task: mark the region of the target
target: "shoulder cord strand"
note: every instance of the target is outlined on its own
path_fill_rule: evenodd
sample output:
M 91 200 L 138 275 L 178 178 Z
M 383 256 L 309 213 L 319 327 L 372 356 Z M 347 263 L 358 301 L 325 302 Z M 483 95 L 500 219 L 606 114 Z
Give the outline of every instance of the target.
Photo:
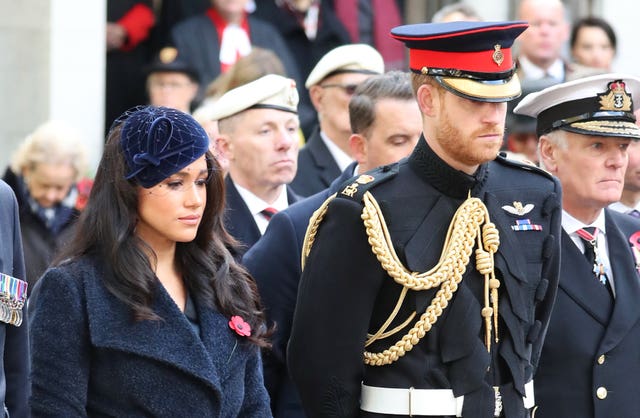
M 440 258 L 436 266 L 424 273 L 411 272 L 402 265 L 392 245 L 391 238 L 378 203 L 370 192 L 366 192 L 363 197 L 364 205 L 361 217 L 363 219 L 370 246 L 382 267 L 394 281 L 404 287 L 395 308 L 383 326 L 373 335 L 368 335 L 367 346 L 376 340 L 384 338 L 397 332 L 409 323 L 415 314 L 389 332 L 384 332 L 397 314 L 406 294 L 406 290 L 420 291 L 440 286 L 429 306 L 410 330 L 402 338 L 389 348 L 379 353 L 364 352 L 364 364 L 379 366 L 393 363 L 413 348 L 428 332 L 446 307 L 456 291 L 468 264 L 476 239 L 478 247 L 476 251 L 476 268 L 484 277 L 484 307 L 481 313 L 485 321 L 485 343 L 489 351 L 491 346 L 492 324 L 495 332 L 495 341 L 498 341 L 498 289 L 500 282 L 495 278 L 493 256 L 499 245 L 499 233 L 494 224 L 490 222 L 488 211 L 483 202 L 477 198 L 467 198 L 456 211 L 449 226 Z M 336 195 L 332 195 L 313 215 L 309 224 L 303 245 L 302 267 L 311 249 L 319 225 L 325 215 L 328 204 Z

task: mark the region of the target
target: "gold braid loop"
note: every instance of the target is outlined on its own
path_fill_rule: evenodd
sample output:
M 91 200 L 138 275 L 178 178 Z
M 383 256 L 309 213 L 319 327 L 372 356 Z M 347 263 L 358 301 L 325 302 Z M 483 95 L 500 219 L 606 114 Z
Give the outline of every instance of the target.
M 426 334 L 441 315 L 456 291 L 469 262 L 470 257 L 477 237 L 480 248 L 484 247 L 489 249 L 487 256 L 482 255 L 483 271 L 489 270 L 493 274 L 493 261 L 492 254 L 496 251 L 499 244 L 498 230 L 489 221 L 487 208 L 479 198 L 468 198 L 457 210 L 449 226 L 440 259 L 434 268 L 424 273 L 411 272 L 404 267 L 398 258 L 393 246 L 382 212 L 375 199 L 370 193 L 366 192 L 363 198 L 364 204 L 362 215 L 371 249 L 381 265 L 394 281 L 411 290 L 424 290 L 440 286 L 429 306 L 410 330 L 398 341 L 386 350 L 376 353 L 364 351 L 364 364 L 379 366 L 392 363 L 410 351 Z M 486 226 L 480 238 L 480 227 L 484 222 Z M 490 328 L 486 332 L 490 336 Z M 368 343 L 374 342 L 369 338 Z M 386 324 L 392 322 L 387 319 Z M 378 333 L 383 333 L 383 328 Z
M 468 198 L 456 211 L 449 226 L 439 261 L 431 270 L 423 273 L 412 272 L 403 266 L 396 253 L 382 212 L 375 198 L 367 191 L 363 196 L 364 207 L 361 215 L 372 251 L 384 269 L 394 281 L 404 287 L 401 298 L 389 318 L 374 335 L 369 335 L 367 345 L 392 335 L 404 327 L 397 327 L 390 331 L 385 331 L 396 316 L 407 289 L 417 291 L 439 287 L 432 301 L 414 325 L 402 338 L 389 348 L 379 353 L 364 351 L 364 362 L 368 365 L 380 366 L 392 363 L 413 349 L 432 327 L 440 317 L 455 293 L 466 269 L 476 240 L 478 244 L 476 268 L 485 276 L 485 306 L 482 310 L 482 315 L 485 319 L 488 351 L 490 347 L 491 321 L 486 319 L 493 316 L 496 340 L 498 340 L 497 327 L 498 288 L 500 283 L 495 277 L 493 266 L 493 254 L 497 251 L 499 244 L 498 230 L 489 220 L 487 208 L 479 198 Z M 310 219 L 303 244 L 301 262 L 303 268 L 313 245 L 318 228 L 326 213 L 329 202 L 335 198 L 336 193 L 328 198 Z M 415 316 L 414 312 L 402 325 L 407 324 Z M 493 309 L 489 306 L 489 292 Z

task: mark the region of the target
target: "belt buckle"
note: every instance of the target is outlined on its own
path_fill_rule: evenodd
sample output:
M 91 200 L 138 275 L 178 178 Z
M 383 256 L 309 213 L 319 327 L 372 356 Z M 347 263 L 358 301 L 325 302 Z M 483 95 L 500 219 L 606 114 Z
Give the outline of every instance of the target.
M 498 386 L 494 386 L 495 403 L 494 416 L 496 417 L 500 417 L 503 409 L 502 398 L 500 391 L 500 389 Z

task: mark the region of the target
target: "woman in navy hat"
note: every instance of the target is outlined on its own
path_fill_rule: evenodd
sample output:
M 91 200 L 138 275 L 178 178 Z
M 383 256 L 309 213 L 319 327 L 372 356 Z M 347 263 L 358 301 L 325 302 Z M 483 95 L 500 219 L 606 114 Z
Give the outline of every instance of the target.
M 253 280 L 237 265 L 227 249 L 235 244 L 223 227 L 224 188 L 220 168 L 208 150 L 209 141 L 205 132 L 189 115 L 172 109 L 152 106 L 133 109 L 120 118 L 112 125 L 86 209 L 80 218 L 76 238 L 56 266 L 47 272 L 34 290 L 30 304 L 32 366 L 32 416 L 169 416 L 270 417 L 268 396 L 263 384 L 259 348 L 267 345 L 266 332 Z

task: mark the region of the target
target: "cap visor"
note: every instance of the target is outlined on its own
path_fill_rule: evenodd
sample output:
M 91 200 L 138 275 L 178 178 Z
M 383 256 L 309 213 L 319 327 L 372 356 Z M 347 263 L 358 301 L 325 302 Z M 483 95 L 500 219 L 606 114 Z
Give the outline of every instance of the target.
M 640 139 L 640 128 L 635 123 L 626 121 L 596 120 L 584 122 L 578 122 L 568 125 L 562 126 L 561 129 L 585 135 L 602 136 L 620 137 L 636 139 Z
M 465 78 L 435 77 L 444 87 L 463 97 L 478 101 L 495 102 L 502 102 L 509 101 L 518 97 L 521 93 L 521 88 L 518 76 L 515 74 L 508 80 L 477 81 Z

